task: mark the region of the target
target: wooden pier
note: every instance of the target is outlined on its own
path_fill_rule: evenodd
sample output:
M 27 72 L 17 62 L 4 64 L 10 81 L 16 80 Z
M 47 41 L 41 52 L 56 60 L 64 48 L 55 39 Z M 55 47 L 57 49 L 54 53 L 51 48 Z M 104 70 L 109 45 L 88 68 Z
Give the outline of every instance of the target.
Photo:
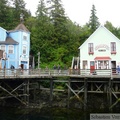
M 57 72 L 59 71 L 48 70 L 50 71 L 41 70 L 37 69 L 39 70 L 27 70 L 21 71 L 17 70 L 13 71 L 7 70 L 1 72 L 0 81 L 0 100 L 3 101 L 9 100 L 14 98 L 15 99 L 21 103 L 26 106 L 30 106 L 32 102 L 32 104 L 37 104 L 39 107 L 41 103 L 38 103 L 37 99 L 40 99 L 40 95 L 36 93 L 42 90 L 44 93 L 44 91 L 48 91 L 49 95 L 49 105 L 52 106 L 54 99 L 54 92 L 56 91 L 63 92 L 67 90 L 67 99 L 66 97 L 67 102 L 66 103 L 67 107 L 70 107 L 70 101 L 71 97 L 76 97 L 81 104 L 84 108 L 85 111 L 87 108 L 88 98 L 88 94 L 105 94 L 107 98 L 107 102 L 109 105 L 109 109 L 111 109 L 118 105 L 120 100 L 120 75 L 118 74 L 112 74 L 111 70 L 107 71 L 107 73 L 104 72 L 102 75 L 99 70 L 100 75 L 94 74 L 89 74 L 88 75 L 89 71 L 82 70 L 84 71 L 78 71 L 64 70 L 59 73 Z M 59 83 L 64 83 L 66 87 L 65 88 L 67 89 L 58 89 L 60 88 L 55 89 L 56 84 Z M 43 87 L 40 83 L 47 82 L 49 86 L 47 87 Z M 31 96 L 31 92 L 32 90 L 32 94 Z M 82 74 L 79 73 L 83 72 L 82 73 Z

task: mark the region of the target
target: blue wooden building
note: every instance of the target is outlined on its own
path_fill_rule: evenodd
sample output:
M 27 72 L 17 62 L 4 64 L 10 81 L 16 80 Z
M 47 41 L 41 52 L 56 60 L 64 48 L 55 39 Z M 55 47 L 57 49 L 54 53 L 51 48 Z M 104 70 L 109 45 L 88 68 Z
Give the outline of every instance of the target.
M 28 69 L 29 67 L 30 45 L 30 33 L 28 29 L 27 29 L 23 23 L 22 21 L 17 27 L 13 30 L 8 31 L 1 27 L 0 28 L 0 69 L 6 68 L 7 69 L 11 68 L 11 66 L 14 66 L 15 69 L 17 69 L 21 66 L 24 69 Z

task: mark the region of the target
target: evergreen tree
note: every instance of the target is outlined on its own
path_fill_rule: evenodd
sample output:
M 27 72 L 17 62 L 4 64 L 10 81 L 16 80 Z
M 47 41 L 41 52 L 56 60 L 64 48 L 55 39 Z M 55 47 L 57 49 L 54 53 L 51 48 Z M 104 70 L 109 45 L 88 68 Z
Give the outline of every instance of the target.
M 59 65 L 59 63 L 62 64 L 60 63 L 66 64 L 68 62 L 69 54 L 70 56 L 69 51 L 70 53 L 69 48 L 67 45 L 69 41 L 69 27 L 67 25 L 67 18 L 65 14 L 65 11 L 62 4 L 61 0 L 51 0 L 51 12 L 50 16 L 52 25 L 53 23 L 54 29 L 54 35 L 53 37 L 54 49 L 52 54 L 56 55 L 54 57 L 54 61 L 56 61 Z
M 81 28 L 80 37 L 80 45 L 82 45 L 88 38 L 91 34 L 92 34 L 91 29 L 90 29 L 88 24 L 86 24 Z
M 32 30 L 33 35 L 31 41 L 32 47 L 31 45 L 32 49 L 32 51 L 35 55 L 37 52 L 41 52 L 41 61 L 44 62 L 48 62 L 49 60 L 49 63 L 52 59 L 53 55 L 51 55 L 52 45 L 52 41 L 53 27 L 52 27 L 53 25 L 51 24 L 49 16 L 47 14 L 47 8 L 46 8 L 44 0 L 40 0 L 38 6 L 36 13 L 35 29 Z
M 30 16 L 30 14 L 25 8 L 25 4 L 23 0 L 0 0 L 0 26 L 8 30 L 10 30 L 14 28 L 15 28 L 15 26 L 19 24 L 20 16 L 21 13 L 23 13 L 26 18 L 29 16 Z
M 103 25 L 113 33 L 115 29 L 115 28 L 112 24 L 111 22 L 107 21 L 105 21 L 107 22 Z
M 13 8 L 10 6 L 7 7 L 7 14 L 6 15 L 7 19 L 3 22 L 5 23 L 4 27 L 6 30 L 10 30 L 14 28 L 15 26 L 13 20 L 14 22 L 14 19 Z
M 99 24 L 100 24 L 98 20 L 98 16 L 97 18 L 96 13 L 95 5 L 92 5 L 91 15 L 90 18 L 89 22 L 89 26 L 91 30 L 91 32 L 93 32 L 97 29 L 95 28 L 98 28 Z
M 67 39 L 67 35 L 66 35 L 68 30 L 66 29 L 67 17 L 66 19 L 64 8 L 62 6 L 61 0 L 51 0 L 52 4 L 51 9 L 51 19 L 53 26 L 54 24 L 54 29 L 55 33 L 54 36 L 55 44 L 60 46 L 61 45 L 66 42 L 67 42 L 68 38 Z
M 104 25 L 107 29 L 111 31 L 114 35 L 120 39 L 120 28 L 117 28 L 113 26 L 111 22 L 107 21 L 106 22 Z
M 8 18 L 7 19 L 8 15 L 7 17 L 8 14 L 8 10 L 7 12 L 8 8 L 8 4 L 7 6 L 8 0 L 0 0 L 0 26 L 6 28 L 6 21 Z
M 47 8 L 46 8 L 44 0 L 40 0 L 38 6 L 36 13 L 37 18 L 40 19 L 41 17 L 46 16 L 47 12 Z
M 31 13 L 25 8 L 26 4 L 24 1 L 25 0 L 13 0 L 13 6 L 14 4 L 13 8 L 14 7 L 13 11 L 14 17 L 14 21 L 15 27 L 20 21 L 19 22 L 20 18 L 20 14 L 22 13 L 24 16 L 24 18 L 25 22 L 27 18 L 31 16 Z

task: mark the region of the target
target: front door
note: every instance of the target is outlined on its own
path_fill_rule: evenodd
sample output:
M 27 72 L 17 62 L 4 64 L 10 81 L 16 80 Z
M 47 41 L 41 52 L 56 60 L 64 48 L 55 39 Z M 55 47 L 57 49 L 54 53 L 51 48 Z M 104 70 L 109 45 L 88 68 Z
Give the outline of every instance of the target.
M 21 68 L 24 69 L 24 64 L 21 64 Z
M 115 72 L 116 74 L 116 61 L 111 61 L 111 67 L 113 75 Z
M 83 69 L 87 69 L 87 61 L 85 59 L 83 62 Z

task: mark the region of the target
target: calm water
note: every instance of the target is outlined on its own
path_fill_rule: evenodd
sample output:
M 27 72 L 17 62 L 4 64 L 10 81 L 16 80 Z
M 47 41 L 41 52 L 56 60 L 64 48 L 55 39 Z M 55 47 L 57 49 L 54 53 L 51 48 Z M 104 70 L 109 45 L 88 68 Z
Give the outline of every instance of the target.
M 60 110 L 59 108 L 59 110 L 56 108 L 51 110 L 49 109 L 40 111 L 39 109 L 35 110 L 37 109 L 26 109 L 10 108 L 0 108 L 0 120 L 89 120 L 89 113 L 85 115 L 84 113 L 79 111 L 80 110 L 74 110 L 76 109 L 70 110 L 62 109 Z
M 95 110 L 91 112 L 83 113 L 85 112 L 78 110 L 80 109 L 69 109 L 51 108 L 53 109 L 47 108 L 41 110 L 39 109 L 29 109 L 25 108 L 27 109 L 21 108 L 10 108 L 0 107 L 0 120 L 90 120 L 90 113 L 110 113 L 106 111 L 101 111 L 97 110 L 100 112 L 98 112 Z M 120 112 L 115 111 L 118 113 Z

